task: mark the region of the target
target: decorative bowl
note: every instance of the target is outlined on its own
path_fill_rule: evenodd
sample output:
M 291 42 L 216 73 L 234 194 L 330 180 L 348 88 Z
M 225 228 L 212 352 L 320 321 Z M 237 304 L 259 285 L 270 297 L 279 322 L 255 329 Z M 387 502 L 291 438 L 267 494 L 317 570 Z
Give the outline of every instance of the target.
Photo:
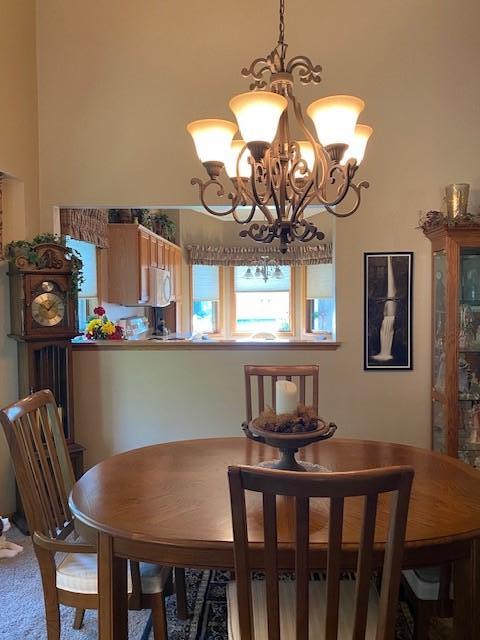
M 319 424 L 317 428 L 309 431 L 289 433 L 272 431 L 255 426 L 251 420 L 249 423 L 243 422 L 242 428 L 246 436 L 250 439 L 258 443 L 268 445 L 279 449 L 281 453 L 281 457 L 279 460 L 266 462 L 261 465 L 273 469 L 304 472 L 305 471 L 311 471 L 327 470 L 317 465 L 313 465 L 309 463 L 299 462 L 296 460 L 295 455 L 299 449 L 315 442 L 331 438 L 338 427 L 333 423 L 327 424 L 319 419 Z

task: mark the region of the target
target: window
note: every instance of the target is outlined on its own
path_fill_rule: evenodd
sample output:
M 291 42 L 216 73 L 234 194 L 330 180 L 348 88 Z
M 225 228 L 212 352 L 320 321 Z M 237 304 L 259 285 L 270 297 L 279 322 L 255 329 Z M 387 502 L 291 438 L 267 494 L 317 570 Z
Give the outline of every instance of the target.
M 276 270 L 278 275 L 270 277 L 265 281 L 259 269 L 252 268 L 248 271 L 248 266 L 234 267 L 233 284 L 232 327 L 234 333 L 245 333 L 252 334 L 262 332 L 272 333 L 285 332 L 292 332 L 292 314 L 291 295 L 292 269 L 288 266 L 281 266 Z
M 200 265 L 193 265 L 191 273 L 192 283 L 192 333 L 219 333 L 221 329 L 220 316 L 220 270 L 219 266 Z
M 93 308 L 98 305 L 97 274 L 97 248 L 95 244 L 90 243 L 74 239 L 67 236 L 66 245 L 79 253 L 83 263 L 82 272 L 84 280 L 81 289 L 78 294 L 78 320 L 79 330 L 83 332 L 86 326 L 88 318 L 93 312 Z
M 334 338 L 336 329 L 335 322 L 335 302 L 334 279 L 333 263 L 311 265 L 306 267 L 306 331 L 312 333 L 319 333 L 330 339 Z

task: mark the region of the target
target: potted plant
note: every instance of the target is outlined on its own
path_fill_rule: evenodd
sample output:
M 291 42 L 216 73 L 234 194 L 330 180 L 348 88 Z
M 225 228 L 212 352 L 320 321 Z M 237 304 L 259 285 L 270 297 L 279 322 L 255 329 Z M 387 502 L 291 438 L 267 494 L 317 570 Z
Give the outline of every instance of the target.
M 147 209 L 143 208 L 144 209 L 133 209 L 133 214 L 138 220 L 139 224 L 140 224 L 153 232 L 154 228 L 153 221 L 151 212 Z
M 108 209 L 108 219 L 109 223 L 132 223 L 133 219 L 132 209 Z
M 174 221 L 169 218 L 166 213 L 156 213 L 154 219 L 154 231 L 159 235 L 171 242 L 174 242 L 175 240 L 176 225 Z

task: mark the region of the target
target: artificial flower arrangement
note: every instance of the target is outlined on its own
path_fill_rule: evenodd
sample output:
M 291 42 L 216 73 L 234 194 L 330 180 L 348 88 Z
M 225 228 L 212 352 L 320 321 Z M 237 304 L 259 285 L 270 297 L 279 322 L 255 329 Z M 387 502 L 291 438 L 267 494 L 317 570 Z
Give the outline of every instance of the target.
M 85 333 L 86 338 L 90 340 L 120 340 L 124 339 L 123 328 L 109 320 L 103 307 L 99 306 L 94 308 L 94 315 L 89 318 L 86 328 Z

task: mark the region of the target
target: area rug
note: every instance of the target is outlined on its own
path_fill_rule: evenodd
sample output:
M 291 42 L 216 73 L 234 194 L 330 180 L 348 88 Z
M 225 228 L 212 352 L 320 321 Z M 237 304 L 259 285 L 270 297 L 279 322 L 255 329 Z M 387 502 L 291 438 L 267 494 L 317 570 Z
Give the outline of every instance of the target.
M 16 529 L 8 533 L 11 540 L 25 547 L 23 553 L 11 559 L 0 560 L 0 640 L 46 640 L 46 635 L 41 582 L 37 564 L 30 538 L 24 536 Z M 167 598 L 167 609 L 169 633 L 169 640 L 226 640 L 228 636 L 227 631 L 226 600 L 225 596 L 229 573 L 222 571 L 203 571 L 187 570 L 186 575 L 189 610 L 192 614 L 188 621 L 177 621 L 175 614 L 175 596 Z M 61 606 L 62 640 L 97 640 L 97 611 L 86 611 L 84 627 L 79 632 L 72 629 L 73 609 Z M 148 611 L 129 612 L 129 639 L 153 640 Z M 400 603 L 396 635 L 396 640 L 412 640 L 412 621 L 409 610 L 404 603 Z M 432 629 L 431 640 L 443 640 L 446 636 Z M 323 579 L 321 575 L 313 573 L 313 579 Z

